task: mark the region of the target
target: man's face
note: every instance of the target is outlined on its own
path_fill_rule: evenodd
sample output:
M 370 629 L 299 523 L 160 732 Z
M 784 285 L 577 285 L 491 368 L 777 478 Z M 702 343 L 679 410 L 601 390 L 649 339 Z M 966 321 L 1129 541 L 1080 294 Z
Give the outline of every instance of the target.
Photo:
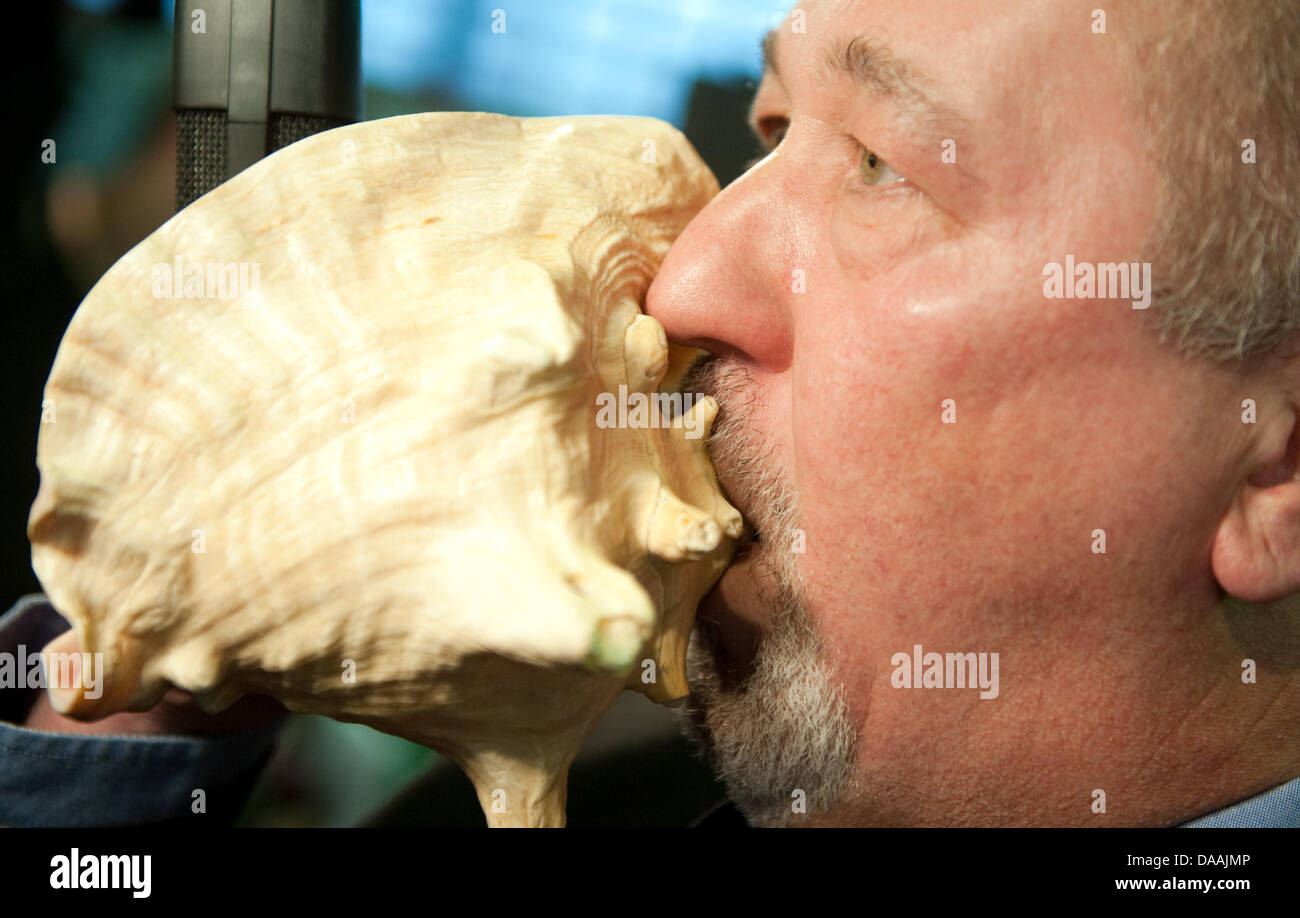
M 752 114 L 757 130 L 780 146 L 712 201 L 673 246 L 646 300 L 671 337 L 719 355 L 687 384 L 718 394 L 730 439 L 713 453 L 723 487 L 761 535 L 702 604 L 691 680 L 735 799 L 760 823 L 1087 823 L 1094 789 L 1133 784 L 1156 741 L 1197 705 L 1177 676 L 1204 661 L 1182 650 L 1196 627 L 1180 610 L 1202 606 L 1217 590 L 1206 560 L 1222 508 L 1205 496 L 1229 493 L 1225 468 L 1236 439 L 1198 407 L 1220 400 L 1228 414 L 1241 396 L 1223 376 L 1176 356 L 1139 331 L 1144 313 L 1128 298 L 1046 298 L 1045 264 L 1137 262 L 1153 218 L 1158 178 L 1127 92 L 1133 66 L 1115 30 L 1154 27 L 1111 9 L 1107 33 L 1095 33 L 1091 2 L 807 1 L 778 27 Z M 918 646 L 926 653 L 999 654 L 997 697 L 981 698 L 980 688 L 900 688 L 894 656 Z M 801 789 L 808 816 L 793 811 Z

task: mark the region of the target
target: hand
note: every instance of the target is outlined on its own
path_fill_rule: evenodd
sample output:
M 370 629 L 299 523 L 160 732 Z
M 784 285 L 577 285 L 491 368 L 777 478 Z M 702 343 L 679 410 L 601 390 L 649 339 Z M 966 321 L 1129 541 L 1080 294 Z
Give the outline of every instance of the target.
M 279 702 L 267 696 L 247 695 L 219 714 L 206 714 L 194 702 L 190 693 L 174 688 L 166 692 L 157 705 L 145 712 L 120 712 L 95 721 L 79 721 L 59 714 L 52 706 L 47 691 L 41 692 L 22 725 L 27 728 L 51 732 L 104 735 L 109 734 L 163 735 L 214 735 L 254 730 L 284 719 L 287 712 Z M 75 631 L 68 631 L 47 646 L 46 651 L 62 653 L 81 653 Z

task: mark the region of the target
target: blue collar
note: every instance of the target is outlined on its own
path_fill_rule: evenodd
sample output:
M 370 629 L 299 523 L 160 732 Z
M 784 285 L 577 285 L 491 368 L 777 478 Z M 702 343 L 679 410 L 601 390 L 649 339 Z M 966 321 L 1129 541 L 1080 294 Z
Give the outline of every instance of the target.
M 1257 795 L 1186 823 L 1181 827 L 1206 828 L 1277 827 L 1300 827 L 1300 776 Z

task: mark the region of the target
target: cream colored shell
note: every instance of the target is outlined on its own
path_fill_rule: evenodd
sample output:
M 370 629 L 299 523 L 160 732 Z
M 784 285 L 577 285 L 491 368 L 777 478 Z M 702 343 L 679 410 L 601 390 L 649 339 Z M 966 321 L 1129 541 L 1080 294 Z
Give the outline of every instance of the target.
M 41 487 L 28 522 L 35 570 L 52 604 L 73 621 L 83 650 L 105 654 L 103 697 L 76 693 L 55 703 L 82 719 L 151 707 L 172 684 L 195 693 L 213 711 L 252 691 L 277 696 L 291 709 L 360 722 L 438 748 L 468 772 L 491 825 L 562 825 L 567 768 L 591 728 L 625 685 L 663 701 L 685 695 L 684 648 L 698 602 L 727 564 L 742 520 L 719 492 L 701 437 L 689 440 L 686 427 L 599 427 L 595 402 L 602 393 L 652 393 L 697 353 L 668 346 L 661 327 L 637 308 L 669 245 L 718 187 L 688 142 L 672 126 L 644 117 L 513 118 L 481 113 L 428 113 L 364 123 L 313 136 L 274 154 L 195 202 L 123 257 L 90 292 L 69 325 L 49 378 L 38 448 Z M 690 420 L 710 423 L 716 404 L 703 399 Z

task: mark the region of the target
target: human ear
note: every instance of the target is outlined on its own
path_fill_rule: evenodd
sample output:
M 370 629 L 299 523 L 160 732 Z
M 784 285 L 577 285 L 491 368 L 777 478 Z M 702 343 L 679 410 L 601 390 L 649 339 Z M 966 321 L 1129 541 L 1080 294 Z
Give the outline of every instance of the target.
M 1258 447 L 1263 458 L 1250 467 L 1216 532 L 1212 553 L 1212 569 L 1219 584 L 1227 593 L 1243 601 L 1255 603 L 1276 601 L 1300 590 L 1300 434 L 1294 410 L 1288 407 L 1285 423 L 1262 427 Z

